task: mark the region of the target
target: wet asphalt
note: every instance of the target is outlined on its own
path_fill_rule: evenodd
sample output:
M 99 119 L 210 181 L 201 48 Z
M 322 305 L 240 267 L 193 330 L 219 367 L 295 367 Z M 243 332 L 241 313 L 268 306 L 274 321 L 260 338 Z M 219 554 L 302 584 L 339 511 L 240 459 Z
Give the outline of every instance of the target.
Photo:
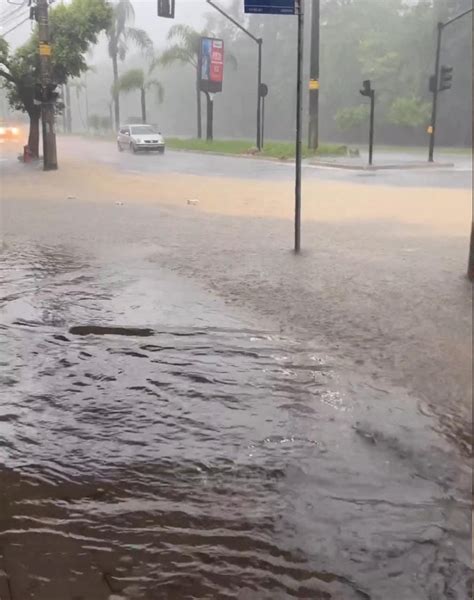
M 204 216 L 168 207 L 104 204 L 71 198 L 67 203 L 26 197 L 20 206 L 2 196 L 0 463 L 0 592 L 22 600 L 77 600 L 189 598 L 368 600 L 464 600 L 470 591 L 470 470 L 452 440 L 457 428 L 442 428 L 434 404 L 456 417 L 456 399 L 462 392 L 442 369 L 442 355 L 457 347 L 469 324 L 469 288 L 454 269 L 465 248 L 459 239 L 432 240 L 390 224 L 329 227 L 316 224 L 307 227 L 308 250 L 297 264 L 287 249 L 284 223 Z M 121 155 L 105 145 L 79 141 L 73 150 L 128 172 L 174 172 L 239 177 L 291 178 L 291 166 L 265 162 L 167 152 L 166 157 Z M 336 174 L 307 167 L 306 176 L 358 178 L 358 174 Z M 429 173 L 461 185 L 465 172 Z M 406 173 L 408 179 L 424 181 L 427 173 Z M 8 157 L 2 168 L 21 169 Z M 328 248 L 337 248 L 337 269 Z M 392 172 L 393 185 L 405 185 Z
M 74 157 L 78 155 L 115 167 L 121 171 L 135 173 L 171 173 L 249 179 L 272 180 L 291 180 L 294 176 L 294 164 L 287 162 L 233 157 L 167 150 L 165 156 L 152 154 L 136 156 L 128 152 L 119 153 L 114 143 L 109 141 L 90 141 L 77 137 L 63 140 L 62 147 L 66 157 Z M 472 189 L 472 156 L 467 154 L 443 153 L 441 150 L 436 157 L 437 163 L 453 165 L 449 167 L 437 167 L 433 169 L 412 169 L 386 170 L 372 172 L 368 171 L 337 169 L 312 165 L 305 161 L 303 168 L 304 178 L 368 185 L 381 185 L 405 187 L 438 187 Z M 375 156 L 375 164 L 391 164 L 418 163 L 425 160 L 425 156 L 417 152 L 388 152 L 384 149 Z M 362 163 L 365 156 L 363 151 L 361 157 Z M 360 165 L 361 161 L 356 160 L 355 164 Z M 344 163 L 351 163 L 347 158 Z M 61 149 L 61 139 L 59 143 Z

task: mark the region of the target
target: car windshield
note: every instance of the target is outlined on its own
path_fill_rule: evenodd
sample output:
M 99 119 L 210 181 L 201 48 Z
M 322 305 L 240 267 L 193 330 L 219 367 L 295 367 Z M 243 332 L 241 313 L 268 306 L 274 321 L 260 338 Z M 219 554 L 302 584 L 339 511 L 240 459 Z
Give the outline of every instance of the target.
M 131 132 L 131 134 L 135 135 L 139 134 L 143 135 L 146 134 L 151 134 L 156 133 L 156 131 L 152 126 L 148 125 L 140 125 L 136 126 L 133 126 L 130 128 Z

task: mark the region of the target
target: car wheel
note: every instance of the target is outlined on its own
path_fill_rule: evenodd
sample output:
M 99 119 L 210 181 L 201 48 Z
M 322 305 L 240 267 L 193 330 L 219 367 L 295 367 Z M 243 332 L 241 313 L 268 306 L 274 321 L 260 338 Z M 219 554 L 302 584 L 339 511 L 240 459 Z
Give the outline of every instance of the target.
M 163 155 L 165 152 L 165 148 L 161 148 L 158 150 L 158 154 Z

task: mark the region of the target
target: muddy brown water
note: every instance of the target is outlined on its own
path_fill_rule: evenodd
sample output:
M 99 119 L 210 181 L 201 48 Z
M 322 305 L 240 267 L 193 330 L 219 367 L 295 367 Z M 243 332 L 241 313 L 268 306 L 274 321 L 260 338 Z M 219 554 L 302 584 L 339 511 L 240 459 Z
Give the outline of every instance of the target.
M 2 248 L 0 450 L 0 598 L 10 600 L 91 600 L 106 598 L 312 599 L 433 600 L 467 598 L 470 585 L 468 515 L 468 497 L 458 485 L 458 462 L 448 445 L 433 432 L 431 418 L 421 414 L 403 391 L 370 386 L 316 345 L 283 336 L 230 309 L 194 285 L 151 264 L 141 250 L 92 255 L 64 245 L 9 242 Z M 133 330 L 116 327 L 146 330 L 147 337 L 129 335 Z

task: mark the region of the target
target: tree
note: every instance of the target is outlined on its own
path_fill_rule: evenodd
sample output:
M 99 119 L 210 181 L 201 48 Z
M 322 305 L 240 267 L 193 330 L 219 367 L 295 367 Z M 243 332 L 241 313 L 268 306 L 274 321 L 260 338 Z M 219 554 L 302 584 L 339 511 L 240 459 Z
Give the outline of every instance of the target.
M 129 92 L 138 90 L 140 93 L 142 120 L 143 124 L 147 122 L 146 98 L 146 92 L 152 88 L 155 88 L 159 104 L 163 101 L 164 91 L 163 85 L 157 79 L 150 77 L 157 63 L 155 61 L 150 64 L 147 74 L 143 69 L 139 68 L 130 69 L 119 78 L 118 83 L 118 92 Z
M 369 107 L 366 105 L 360 105 L 355 107 L 350 107 L 339 109 L 335 116 L 335 120 L 339 129 L 342 131 L 347 131 L 354 129 L 367 122 L 369 118 Z
M 176 40 L 176 42 L 164 51 L 161 57 L 161 63 L 166 66 L 178 62 L 182 64 L 189 65 L 195 70 L 197 122 L 197 134 L 198 140 L 202 138 L 201 96 L 200 90 L 198 66 L 200 49 L 200 43 L 201 37 L 207 35 L 205 32 L 200 33 L 191 27 L 186 25 L 178 24 L 170 28 L 168 35 L 168 40 L 172 41 Z
M 50 9 L 50 31 L 53 50 L 52 59 L 52 81 L 59 85 L 63 84 L 71 77 L 77 77 L 87 69 L 85 55 L 90 46 L 96 43 L 99 33 L 108 28 L 111 17 L 111 10 L 106 0 L 72 0 L 67 4 L 62 4 Z M 36 29 L 29 40 L 11 54 L 5 40 L 0 38 L 0 74 L 8 93 L 8 99 L 11 107 L 27 113 L 30 120 L 28 147 L 32 156 L 39 157 L 39 123 L 42 109 L 35 102 L 35 86 L 40 80 L 38 46 L 38 34 Z
M 107 30 L 108 46 L 108 52 L 112 61 L 113 71 L 113 84 L 112 88 L 114 103 L 114 114 L 116 130 L 120 125 L 120 105 L 118 81 L 119 81 L 118 64 L 119 60 L 124 61 L 128 50 L 128 43 L 132 42 L 141 50 L 147 53 L 151 53 L 153 46 L 152 42 L 147 33 L 143 30 L 132 27 L 135 15 L 133 6 L 130 0 L 119 0 L 113 7 L 113 15 L 109 26 Z
M 429 122 L 431 111 L 431 106 L 429 102 L 424 102 L 415 97 L 400 97 L 395 99 L 390 108 L 388 115 L 388 119 L 391 123 L 414 129 L 424 125 L 426 126 Z

